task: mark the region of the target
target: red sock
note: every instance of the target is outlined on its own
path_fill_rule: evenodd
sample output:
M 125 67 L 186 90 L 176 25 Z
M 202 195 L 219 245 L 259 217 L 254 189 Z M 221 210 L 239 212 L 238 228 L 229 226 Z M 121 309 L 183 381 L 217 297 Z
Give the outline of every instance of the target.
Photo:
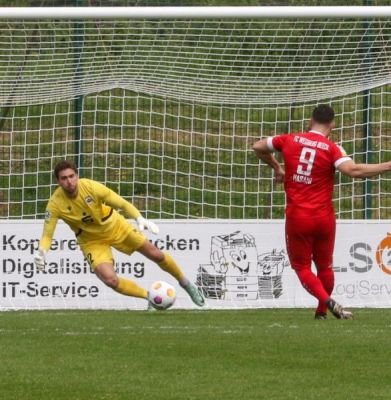
M 328 299 L 329 299 L 329 295 L 325 289 L 320 279 L 315 275 L 313 273 L 310 269 L 304 269 L 302 270 L 297 270 L 296 272 L 301 283 L 306 290 L 312 295 L 318 299 L 321 304 L 325 304 Z
M 334 287 L 334 272 L 332 268 L 326 268 L 318 271 L 317 275 L 323 286 L 329 296 L 332 294 Z M 316 312 L 319 313 L 327 313 L 327 305 L 324 303 L 319 302 L 318 308 L 317 308 Z

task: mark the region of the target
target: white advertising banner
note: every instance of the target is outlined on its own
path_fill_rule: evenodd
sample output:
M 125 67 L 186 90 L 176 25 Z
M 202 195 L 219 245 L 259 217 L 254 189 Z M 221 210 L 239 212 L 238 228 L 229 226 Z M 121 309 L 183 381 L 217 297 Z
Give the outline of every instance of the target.
M 189 279 L 196 283 L 204 293 L 209 308 L 289 307 L 316 307 L 316 300 L 302 288 L 295 273 L 291 269 L 285 248 L 284 235 L 284 220 L 185 220 L 179 221 L 157 220 L 161 233 L 157 236 L 149 235 L 149 239 L 160 249 L 168 252 L 174 257 Z M 33 258 L 42 230 L 42 221 L 25 220 L 21 221 L 0 221 L 1 236 L 0 279 L 0 310 L 17 309 L 61 309 L 68 308 L 95 309 L 146 309 L 146 301 L 123 296 L 102 284 L 92 271 L 83 256 L 69 227 L 62 223 L 58 224 L 45 271 L 37 272 L 34 267 Z M 349 307 L 391 307 L 391 233 L 391 221 L 338 221 L 336 244 L 334 256 L 335 281 L 334 298 Z M 196 308 L 183 290 L 178 285 L 173 278 L 139 253 L 130 256 L 114 251 L 118 275 L 130 278 L 147 289 L 155 280 L 164 280 L 177 287 L 177 300 L 173 308 Z

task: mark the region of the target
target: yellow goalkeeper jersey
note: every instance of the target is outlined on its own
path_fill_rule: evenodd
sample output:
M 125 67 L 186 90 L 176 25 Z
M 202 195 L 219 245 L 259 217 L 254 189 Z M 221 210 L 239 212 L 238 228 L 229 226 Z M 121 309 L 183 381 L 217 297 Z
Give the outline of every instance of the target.
M 137 218 L 142 214 L 130 203 L 110 189 L 103 185 L 95 181 L 88 179 L 79 179 L 78 184 L 78 193 L 76 198 L 71 198 L 67 196 L 62 188 L 58 187 L 49 200 L 46 208 L 44 229 L 40 243 L 40 248 L 47 250 L 50 248 L 52 239 L 58 220 L 60 219 L 67 223 L 74 232 L 78 239 L 79 244 L 91 240 L 107 239 L 120 219 L 124 218 L 115 210 L 122 209 L 127 216 L 131 218 Z

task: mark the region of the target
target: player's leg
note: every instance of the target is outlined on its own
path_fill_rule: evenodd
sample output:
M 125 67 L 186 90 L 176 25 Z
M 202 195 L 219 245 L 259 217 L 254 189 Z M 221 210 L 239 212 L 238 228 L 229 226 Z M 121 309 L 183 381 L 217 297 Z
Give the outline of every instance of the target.
M 189 295 L 194 303 L 199 306 L 203 306 L 205 304 L 205 300 L 201 292 L 185 275 L 182 270 L 175 261 L 169 253 L 163 252 L 147 240 L 136 250 L 149 259 L 153 261 L 158 264 L 160 268 L 167 272 L 171 275 L 177 280 L 180 285 Z
M 108 286 L 117 292 L 124 295 L 129 296 L 147 299 L 148 294 L 147 290 L 141 287 L 131 280 L 126 278 L 120 277 L 115 272 L 113 264 L 105 262 L 98 265 L 95 269 L 95 273 L 98 278 Z
M 129 255 L 136 251 L 139 252 L 152 261 L 158 264 L 162 269 L 170 274 L 181 283 L 186 280 L 183 272 L 174 260 L 168 253 L 164 253 L 150 242 L 146 236 L 127 223 L 125 220 L 119 220 L 116 235 L 112 238 L 111 243 L 113 247 L 122 252 Z
M 334 288 L 334 273 L 331 265 L 323 268 L 317 268 L 317 276 L 321 282 L 328 295 L 331 296 Z M 315 319 L 325 319 L 327 315 L 328 308 L 327 303 L 323 303 L 319 302 L 317 308 L 315 312 Z
M 335 215 L 331 213 L 331 215 L 318 220 L 318 233 L 314 241 L 313 248 L 313 259 L 317 269 L 317 276 L 321 281 L 327 293 L 331 296 L 334 288 L 334 284 L 335 280 L 333 268 L 333 257 L 335 238 L 336 226 Z M 315 313 L 315 319 L 326 319 L 328 308 L 327 304 L 319 302 L 318 306 Z
M 189 295 L 194 303 L 199 306 L 203 306 L 205 302 L 203 295 L 200 291 L 185 275 L 182 270 L 171 256 L 170 254 L 163 252 L 151 243 L 148 238 L 126 222 L 119 220 L 116 238 L 113 238 L 112 243 L 113 247 L 120 251 L 130 255 L 135 251 L 139 252 L 149 259 L 153 261 L 159 265 L 159 267 L 173 276 L 185 290 Z
M 326 304 L 319 302 L 319 304 L 314 317 L 318 319 L 323 319 L 326 314 L 328 309 L 332 312 L 335 317 L 339 319 L 353 319 L 353 315 L 350 311 L 344 310 L 344 308 L 333 300 L 331 296 L 334 288 L 334 280 L 335 282 L 333 267 L 333 256 L 335 239 L 336 223 L 334 214 L 317 220 L 317 233 L 314 241 L 313 252 L 313 259 L 317 269 L 317 274 L 329 296 L 330 296 Z
M 119 293 L 128 296 L 143 298 L 147 298 L 147 290 L 141 287 L 131 280 L 126 278 L 120 277 L 116 274 L 114 267 L 114 260 L 110 246 L 105 244 L 90 242 L 91 243 L 79 245 L 84 255 L 89 262 L 97 277 L 106 285 Z
M 321 281 L 311 270 L 314 225 L 311 218 L 305 221 L 287 217 L 286 220 L 286 245 L 288 254 L 292 268 L 294 269 L 302 285 L 310 294 L 317 298 L 320 303 L 325 304 L 329 299 L 329 295 L 323 286 Z
M 136 250 L 152 261 L 158 264 L 163 270 L 167 272 L 180 282 L 186 277 L 183 272 L 172 257 L 167 252 L 163 252 L 146 239 L 144 243 Z

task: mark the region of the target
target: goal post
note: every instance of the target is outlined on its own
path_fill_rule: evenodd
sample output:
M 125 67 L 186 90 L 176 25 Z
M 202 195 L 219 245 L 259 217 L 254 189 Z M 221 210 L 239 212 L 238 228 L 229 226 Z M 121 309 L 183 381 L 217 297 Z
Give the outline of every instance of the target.
M 134 203 L 147 218 L 173 221 L 202 219 L 227 221 L 281 220 L 284 215 L 285 197 L 281 186 L 275 184 L 271 171 L 260 163 L 251 150 L 251 144 L 260 137 L 306 130 L 313 107 L 320 103 L 330 104 L 336 111 L 336 127 L 332 136 L 358 162 L 379 162 L 391 159 L 389 135 L 391 127 L 391 7 L 205 7 L 61 8 L 2 8 L 0 15 L 0 219 L 4 221 L 17 220 L 42 220 L 48 198 L 56 187 L 52 172 L 54 163 L 66 157 L 78 162 L 81 176 L 98 180 Z M 345 220 L 370 219 L 380 222 L 391 217 L 390 175 L 375 177 L 365 181 L 348 179 L 337 174 L 334 201 L 337 217 Z M 251 240 L 242 237 L 241 243 L 254 251 Z M 215 242 L 226 243 L 217 232 Z

